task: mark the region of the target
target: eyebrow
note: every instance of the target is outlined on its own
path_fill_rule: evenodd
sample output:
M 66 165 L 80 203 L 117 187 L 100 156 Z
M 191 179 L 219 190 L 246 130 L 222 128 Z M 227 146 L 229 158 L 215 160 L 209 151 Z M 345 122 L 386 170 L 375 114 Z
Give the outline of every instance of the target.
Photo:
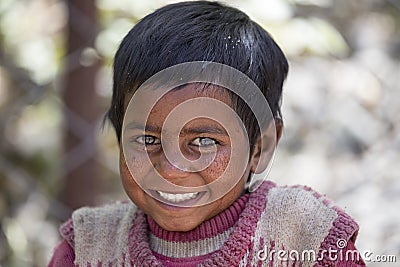
M 203 125 L 205 126 L 192 127 L 183 129 L 180 134 L 199 134 L 206 133 L 222 135 L 227 135 L 227 132 L 222 128 L 210 125 Z M 127 125 L 126 129 L 143 129 L 147 132 L 160 133 L 162 129 L 161 127 L 145 124 L 147 125 L 143 126 L 144 125 L 133 122 Z
M 184 134 L 196 134 L 207 133 L 223 135 L 227 135 L 227 133 L 223 128 L 212 126 L 200 126 L 198 127 L 192 127 L 187 129 L 183 129 L 182 132 Z
M 145 126 L 142 124 L 141 124 L 134 122 L 130 122 L 126 127 L 126 129 L 138 129 L 142 130 L 143 129 L 147 132 L 152 132 L 157 133 L 161 132 L 161 128 L 156 126 L 146 124 Z

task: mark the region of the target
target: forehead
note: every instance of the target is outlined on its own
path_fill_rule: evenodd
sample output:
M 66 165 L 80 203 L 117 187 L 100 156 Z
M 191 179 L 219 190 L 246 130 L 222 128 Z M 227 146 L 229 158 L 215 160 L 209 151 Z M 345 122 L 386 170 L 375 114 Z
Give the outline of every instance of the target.
M 142 91 L 139 95 L 134 95 L 126 110 L 124 118 L 124 128 L 128 129 L 137 128 L 157 129 L 166 131 L 172 127 L 175 133 L 176 127 L 194 127 L 195 125 L 205 127 L 216 127 L 217 124 L 224 128 L 234 126 L 238 129 L 237 121 L 238 121 L 237 115 L 231 105 L 232 101 L 227 89 L 212 85 L 194 84 L 190 84 L 169 91 L 161 96 L 159 91 L 150 89 L 146 91 Z
M 149 105 L 151 106 L 151 113 L 168 112 L 180 104 L 191 99 L 198 98 L 206 98 L 218 100 L 223 102 L 229 106 L 233 107 L 231 98 L 228 90 L 220 86 L 201 83 L 193 83 L 178 87 L 166 93 L 161 97 L 159 97 L 161 94 L 160 90 L 152 88 L 142 90 L 140 96 L 136 96 L 134 92 L 126 96 L 124 103 L 124 108 L 125 112 L 130 112 L 132 109 L 132 103 L 130 103 L 132 97 L 135 95 L 135 106 L 136 113 L 140 110 L 148 109 Z

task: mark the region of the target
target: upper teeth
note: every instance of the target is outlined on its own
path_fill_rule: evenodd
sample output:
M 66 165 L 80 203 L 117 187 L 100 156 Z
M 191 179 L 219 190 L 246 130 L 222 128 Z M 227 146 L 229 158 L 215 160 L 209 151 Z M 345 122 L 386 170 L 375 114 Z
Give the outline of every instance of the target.
M 157 191 L 158 193 L 162 198 L 175 203 L 191 199 L 195 198 L 200 193 L 198 192 L 193 193 L 175 194 L 167 193 L 159 191 Z

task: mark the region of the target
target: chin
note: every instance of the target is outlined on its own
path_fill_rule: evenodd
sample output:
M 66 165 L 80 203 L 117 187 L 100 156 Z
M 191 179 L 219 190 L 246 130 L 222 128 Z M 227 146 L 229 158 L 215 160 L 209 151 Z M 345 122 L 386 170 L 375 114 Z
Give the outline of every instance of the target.
M 201 222 L 197 223 L 198 222 L 177 220 L 178 221 L 171 221 L 159 223 L 156 221 L 162 228 L 168 231 L 183 232 L 191 231 L 201 224 Z

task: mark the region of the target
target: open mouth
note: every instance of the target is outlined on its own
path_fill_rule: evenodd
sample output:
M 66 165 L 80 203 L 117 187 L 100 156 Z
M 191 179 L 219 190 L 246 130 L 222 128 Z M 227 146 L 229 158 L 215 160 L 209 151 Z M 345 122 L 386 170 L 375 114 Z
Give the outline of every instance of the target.
M 194 199 L 198 196 L 200 192 L 188 193 L 180 194 L 176 194 L 168 193 L 160 191 L 157 191 L 158 195 L 163 199 L 165 200 L 173 203 L 177 203 L 185 201 L 192 199 Z
M 200 192 L 180 193 L 172 193 L 156 190 L 151 190 L 151 195 L 160 201 L 173 206 L 183 206 L 187 207 L 192 206 L 198 204 L 198 201 L 204 196 L 206 192 L 204 191 Z

